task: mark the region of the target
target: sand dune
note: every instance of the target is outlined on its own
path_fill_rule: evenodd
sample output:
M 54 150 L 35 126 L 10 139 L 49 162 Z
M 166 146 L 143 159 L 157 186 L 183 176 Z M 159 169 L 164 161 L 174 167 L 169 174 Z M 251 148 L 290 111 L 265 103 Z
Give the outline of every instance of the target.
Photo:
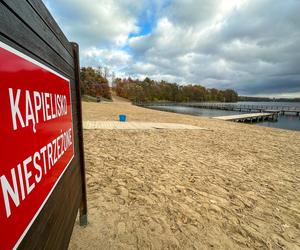
M 251 125 L 227 122 L 210 119 L 157 111 L 135 107 L 128 103 L 83 103 L 84 120 L 117 120 L 120 113 L 125 113 L 130 121 L 166 122 L 188 124 L 211 129 L 207 130 L 85 130 L 84 137 L 88 193 L 89 223 L 86 228 L 80 228 L 76 222 L 69 249 L 300 249 L 300 133 Z

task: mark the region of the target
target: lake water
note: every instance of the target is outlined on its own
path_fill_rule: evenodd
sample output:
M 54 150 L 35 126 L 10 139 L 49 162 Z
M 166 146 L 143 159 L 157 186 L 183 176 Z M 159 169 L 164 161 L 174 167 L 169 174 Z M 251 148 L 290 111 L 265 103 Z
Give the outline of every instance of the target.
M 160 106 L 157 105 L 149 107 L 151 108 L 163 111 L 173 112 L 178 113 L 209 117 L 222 116 L 240 114 L 246 113 L 244 112 L 217 110 L 207 109 L 190 107 L 178 106 Z M 300 131 L 300 116 L 292 115 L 279 115 L 278 121 L 272 122 L 274 121 L 267 121 L 256 123 L 254 123 L 255 125 L 262 126 L 278 128 L 291 130 Z M 281 106 L 294 107 L 300 111 L 300 103 L 284 102 L 278 102 L 274 103 L 266 102 L 239 102 L 237 103 L 231 103 L 234 105 L 242 104 L 249 105 L 258 105 L 272 107 L 277 106 Z

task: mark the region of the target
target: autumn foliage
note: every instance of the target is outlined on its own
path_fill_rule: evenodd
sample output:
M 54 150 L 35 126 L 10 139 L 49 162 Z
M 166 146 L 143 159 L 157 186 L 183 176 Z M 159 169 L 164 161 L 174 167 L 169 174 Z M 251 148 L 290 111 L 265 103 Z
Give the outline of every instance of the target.
M 91 67 L 82 67 L 80 73 L 80 77 L 81 91 L 82 95 L 89 95 L 95 97 L 103 97 L 109 99 L 111 99 L 111 94 L 110 89 L 107 78 L 103 75 L 102 71 L 98 69 L 98 70 Z
M 146 78 L 142 81 L 138 80 L 134 80 L 130 78 L 126 79 L 121 79 L 117 78 L 114 82 L 115 90 L 117 95 L 125 98 L 129 99 L 134 102 L 151 102 L 160 101 L 183 102 L 205 102 L 209 101 L 224 102 L 236 102 L 238 99 L 238 94 L 233 90 L 229 89 L 223 90 L 219 90 L 214 88 L 208 89 L 200 85 L 179 85 L 175 83 L 169 83 L 165 81 L 156 81 Z

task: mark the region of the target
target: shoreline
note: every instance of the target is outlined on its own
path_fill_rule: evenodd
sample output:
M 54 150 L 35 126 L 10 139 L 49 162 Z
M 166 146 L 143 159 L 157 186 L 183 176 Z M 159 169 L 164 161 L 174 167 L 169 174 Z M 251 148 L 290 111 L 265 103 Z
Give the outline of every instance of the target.
M 222 116 L 240 115 L 245 114 L 256 113 L 260 113 L 264 111 L 258 111 L 254 112 L 243 110 L 242 111 L 226 109 L 215 109 L 198 107 L 194 106 L 176 105 L 169 104 L 171 106 L 165 105 L 160 106 L 158 105 L 144 106 L 139 106 L 141 107 L 156 110 L 175 113 L 200 117 L 212 118 Z M 271 122 L 266 120 L 253 123 L 252 125 L 256 125 L 260 126 L 276 128 L 295 131 L 300 131 L 300 116 L 299 118 L 300 107 L 299 110 L 295 110 L 293 115 L 293 111 L 283 114 L 283 112 L 278 112 L 278 119 L 276 119 L 276 122 Z M 272 113 L 272 110 L 266 110 L 265 113 Z
M 230 249 L 260 248 L 264 249 L 285 247 L 290 249 L 300 247 L 300 174 L 299 170 L 300 154 L 300 132 L 215 120 L 206 118 L 141 108 L 134 106 L 127 102 L 100 103 L 87 103 L 83 102 L 83 119 L 93 121 L 101 120 L 106 121 L 118 120 L 118 114 L 125 113 L 129 121 L 182 123 L 209 129 L 211 131 L 197 130 L 100 130 L 84 130 L 84 137 L 86 165 L 89 225 L 81 229 L 76 221 L 69 249 L 129 249 L 146 248 L 163 249 L 167 248 L 178 249 L 207 249 L 211 248 Z

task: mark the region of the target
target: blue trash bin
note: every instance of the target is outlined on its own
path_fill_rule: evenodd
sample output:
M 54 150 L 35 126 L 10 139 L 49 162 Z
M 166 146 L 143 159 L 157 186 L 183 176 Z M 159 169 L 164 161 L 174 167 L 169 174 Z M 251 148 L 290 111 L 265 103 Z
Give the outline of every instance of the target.
M 120 114 L 119 117 L 119 121 L 122 122 L 126 122 L 126 115 L 122 114 Z

